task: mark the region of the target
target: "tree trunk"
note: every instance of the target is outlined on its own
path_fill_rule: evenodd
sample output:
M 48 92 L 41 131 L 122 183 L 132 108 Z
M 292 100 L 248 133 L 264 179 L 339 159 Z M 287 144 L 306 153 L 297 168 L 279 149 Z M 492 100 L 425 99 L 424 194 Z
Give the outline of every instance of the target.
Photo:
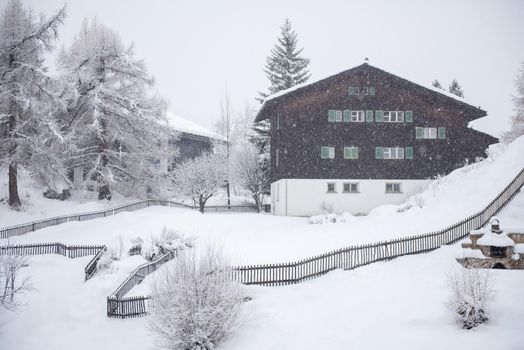
M 207 202 L 202 199 L 200 199 L 199 202 L 199 211 L 202 213 L 204 213 L 205 209 L 205 202 Z
M 253 196 L 253 200 L 254 199 L 257 211 L 257 213 L 260 213 L 261 209 L 261 205 L 259 195 L 254 194 Z
M 231 205 L 230 196 L 230 184 L 228 179 L 227 182 L 226 186 L 227 192 L 227 204 L 229 210 L 230 208 L 230 203 Z
M 17 166 L 15 162 L 11 162 L 9 166 L 9 170 L 8 174 L 9 178 L 9 204 L 12 208 L 16 209 L 20 209 L 21 203 L 18 192 L 17 177 Z

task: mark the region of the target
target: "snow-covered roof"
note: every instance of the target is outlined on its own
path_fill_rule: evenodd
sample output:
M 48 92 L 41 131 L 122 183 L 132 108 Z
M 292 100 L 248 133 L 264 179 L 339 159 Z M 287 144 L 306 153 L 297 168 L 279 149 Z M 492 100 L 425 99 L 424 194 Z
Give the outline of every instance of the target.
M 478 239 L 476 243 L 479 245 L 489 246 L 504 247 L 510 247 L 515 245 L 515 243 L 512 239 L 508 237 L 506 232 L 499 233 L 501 234 L 493 233 L 491 230 L 487 229 L 482 237 Z
M 190 134 L 206 137 L 217 140 L 226 141 L 224 137 L 194 122 L 170 112 L 166 112 L 166 117 L 168 124 L 173 130 Z
M 304 83 L 296 85 L 290 88 L 280 91 L 265 98 L 262 105 L 263 106 L 266 102 L 289 93 L 299 89 L 316 83 L 323 80 L 330 78 L 346 71 L 346 70 L 338 72 L 335 74 L 331 74 L 314 80 L 310 80 Z M 456 95 L 446 90 L 438 88 L 428 84 L 424 84 L 416 83 L 412 80 L 407 77 L 400 77 L 415 84 L 423 87 L 451 98 L 463 103 L 465 103 L 474 107 L 480 106 L 471 102 L 462 97 Z M 387 72 L 387 71 L 378 67 L 369 65 L 370 66 Z M 361 66 L 357 66 L 356 68 Z

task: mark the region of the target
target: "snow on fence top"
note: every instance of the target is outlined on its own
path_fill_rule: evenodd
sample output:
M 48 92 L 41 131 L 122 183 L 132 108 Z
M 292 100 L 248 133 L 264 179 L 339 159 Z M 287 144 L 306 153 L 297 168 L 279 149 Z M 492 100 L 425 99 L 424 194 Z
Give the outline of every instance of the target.
M 187 119 L 174 114 L 170 112 L 166 112 L 166 117 L 169 126 L 176 131 L 183 132 L 195 135 L 206 137 L 217 140 L 226 141 L 224 137 L 194 122 Z

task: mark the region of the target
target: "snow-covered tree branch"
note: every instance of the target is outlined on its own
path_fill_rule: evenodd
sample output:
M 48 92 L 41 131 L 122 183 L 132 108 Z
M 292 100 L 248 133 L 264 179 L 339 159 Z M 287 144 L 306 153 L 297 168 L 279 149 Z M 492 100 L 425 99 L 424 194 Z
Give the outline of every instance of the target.
M 173 174 L 174 188 L 179 194 L 188 196 L 192 199 L 194 206 L 199 208 L 202 213 L 204 212 L 206 203 L 208 199 L 215 195 L 218 190 L 225 185 L 227 177 L 227 171 L 226 160 L 223 156 L 214 154 L 205 154 L 196 158 L 188 160 L 180 164 L 174 169 Z
M 216 348 L 231 332 L 237 324 L 241 305 L 244 299 L 244 291 L 242 286 L 231 279 L 230 269 L 226 258 L 215 248 L 211 247 L 201 251 L 185 250 L 166 267 L 158 272 L 159 276 L 153 281 L 152 308 L 150 323 L 150 327 L 156 337 L 156 343 L 159 348 L 169 350 L 211 350 Z

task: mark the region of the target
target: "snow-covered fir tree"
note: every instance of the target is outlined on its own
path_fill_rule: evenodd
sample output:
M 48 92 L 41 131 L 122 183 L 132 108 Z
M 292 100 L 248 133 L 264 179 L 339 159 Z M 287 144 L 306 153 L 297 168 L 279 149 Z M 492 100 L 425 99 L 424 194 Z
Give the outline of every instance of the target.
M 290 20 L 286 19 L 284 24 L 281 28 L 281 32 L 277 42 L 266 60 L 265 73 L 270 82 L 269 90 L 269 94 L 273 94 L 305 82 L 309 79 L 310 74 L 307 68 L 310 62 L 309 59 L 301 56 L 302 50 L 297 48 L 298 41 L 296 32 L 292 28 Z M 265 93 L 259 92 L 260 96 L 257 100 L 261 101 L 269 95 Z
M 70 84 L 71 91 L 68 97 L 68 110 L 63 119 L 64 127 L 69 141 L 73 145 L 68 165 L 72 168 L 80 166 L 87 170 L 86 180 L 95 180 L 99 199 L 111 199 L 111 187 L 116 184 L 126 195 L 132 191 L 139 196 L 145 191 L 155 190 L 165 177 L 164 169 L 160 167 L 160 158 L 167 157 L 164 141 L 168 139 L 165 116 L 166 101 L 153 93 L 152 89 L 154 81 L 147 71 L 145 63 L 135 57 L 133 46 L 125 47 L 117 33 L 95 20 L 90 21 L 84 20 L 82 27 L 69 49 L 63 49 L 59 56 L 59 67 L 63 80 Z
M 20 0 L 9 0 L 0 18 L 0 163 L 8 167 L 9 185 L 9 205 L 17 209 L 21 204 L 18 192 L 18 181 L 17 176 L 19 167 L 23 166 L 41 178 L 48 179 L 55 175 L 59 178 L 62 174 L 59 154 L 51 150 L 53 146 L 63 142 L 54 118 L 54 111 L 60 108 L 54 81 L 47 76 L 42 56 L 52 49 L 52 43 L 58 36 L 58 29 L 65 17 L 65 8 L 62 8 L 49 18 L 41 16 L 37 21 L 30 12 L 25 10 Z
M 513 98 L 514 108 L 514 114 L 511 119 L 511 125 L 510 129 L 503 137 L 504 142 L 508 143 L 523 135 L 524 135 L 524 62 L 522 62 L 520 71 L 515 82 L 516 86 L 516 93 Z
M 462 88 L 455 78 L 449 85 L 449 92 L 450 92 L 460 97 L 464 97 L 464 93 Z
M 439 80 L 435 79 L 432 83 L 432 86 L 440 89 L 444 89 L 443 88 Z

